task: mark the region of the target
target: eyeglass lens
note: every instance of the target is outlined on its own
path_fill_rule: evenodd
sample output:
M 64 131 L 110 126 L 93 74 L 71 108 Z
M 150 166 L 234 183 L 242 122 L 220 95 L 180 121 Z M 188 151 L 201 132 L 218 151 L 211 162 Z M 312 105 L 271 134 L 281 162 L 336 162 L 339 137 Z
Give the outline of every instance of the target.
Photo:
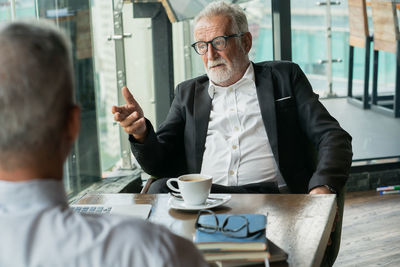
M 218 223 L 215 216 L 213 216 L 214 218 L 210 220 L 211 221 L 206 224 L 198 224 L 197 229 L 199 229 L 201 231 L 209 233 L 213 233 L 217 231 L 218 229 Z
M 203 232 L 210 233 L 214 233 L 218 231 L 225 235 L 233 237 L 247 237 L 249 232 L 248 227 L 248 221 L 245 217 L 238 215 L 230 215 L 225 218 L 221 226 L 220 225 L 217 217 L 213 211 L 209 210 L 201 210 L 198 215 L 196 222 L 196 229 Z
M 201 210 L 198 214 L 198 216 L 196 222 L 196 228 L 201 231 L 204 232 L 209 233 L 213 233 L 217 231 L 218 231 L 219 224 L 218 219 L 214 213 L 212 211 L 208 210 Z M 206 222 L 208 223 L 199 223 L 199 219 L 203 216 L 210 216 L 210 219 Z
M 227 235 L 235 237 L 247 237 L 248 233 L 248 222 L 246 218 L 242 216 L 236 215 L 232 215 L 226 217 L 221 228 L 222 228 L 222 232 Z
M 214 212 L 210 210 L 200 210 L 197 217 L 195 225 L 196 229 L 203 232 L 210 233 L 214 233 L 218 231 L 227 236 L 239 238 L 244 238 L 265 232 L 265 227 L 251 232 L 249 228 L 249 223 L 247 218 L 243 216 L 239 215 L 229 215 L 225 217 L 223 222 L 221 226 L 219 224 L 218 218 Z
M 211 41 L 211 46 L 212 44 L 213 48 L 220 51 L 226 48 L 226 41 L 224 37 L 220 36 L 218 36 Z M 205 54 L 208 50 L 208 43 L 206 42 L 199 42 L 194 46 L 198 54 Z

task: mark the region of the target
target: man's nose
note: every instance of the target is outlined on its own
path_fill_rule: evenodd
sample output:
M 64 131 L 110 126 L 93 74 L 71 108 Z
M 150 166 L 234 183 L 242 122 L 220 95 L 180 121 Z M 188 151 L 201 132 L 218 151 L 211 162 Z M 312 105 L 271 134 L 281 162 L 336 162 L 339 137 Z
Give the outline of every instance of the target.
M 208 46 L 207 56 L 209 60 L 212 60 L 218 57 L 218 53 L 216 49 L 213 47 L 211 43 L 209 43 Z

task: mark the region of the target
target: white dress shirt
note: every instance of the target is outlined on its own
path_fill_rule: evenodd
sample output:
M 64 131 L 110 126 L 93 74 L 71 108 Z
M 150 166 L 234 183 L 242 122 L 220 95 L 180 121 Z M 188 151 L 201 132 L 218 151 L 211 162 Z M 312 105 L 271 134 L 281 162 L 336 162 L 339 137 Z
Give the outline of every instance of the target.
M 267 181 L 277 181 L 277 176 L 279 172 L 266 132 L 262 118 L 256 91 L 254 70 L 252 64 L 249 64 L 244 76 L 236 83 L 228 87 L 221 87 L 214 84 L 210 81 L 208 92 L 212 100 L 212 107 L 210 115 L 201 171 L 201 173 L 208 174 L 213 176 L 213 183 L 229 186 L 238 186 L 251 183 L 255 183 Z
M 37 266 L 81 266 L 85 267 L 112 266 L 207 266 L 199 252 L 195 248 L 192 242 L 171 233 L 167 228 L 138 219 L 129 217 L 102 215 L 81 215 L 70 210 L 67 203 L 66 196 L 62 182 L 53 180 L 37 180 L 25 182 L 8 182 L 0 180 L 0 266 L 4 267 Z

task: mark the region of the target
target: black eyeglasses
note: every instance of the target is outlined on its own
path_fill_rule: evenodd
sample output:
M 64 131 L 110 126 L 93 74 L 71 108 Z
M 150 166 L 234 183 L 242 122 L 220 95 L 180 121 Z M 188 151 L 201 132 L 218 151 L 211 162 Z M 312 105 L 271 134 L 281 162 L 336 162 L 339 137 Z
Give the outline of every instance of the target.
M 211 44 L 213 48 L 219 51 L 221 51 L 225 49 L 227 44 L 227 41 L 229 38 L 240 37 L 244 35 L 244 33 L 240 33 L 238 34 L 234 34 L 226 36 L 218 36 L 214 38 L 210 41 L 200 41 L 196 42 L 191 45 L 194 49 L 199 55 L 204 55 L 208 50 L 208 44 Z
M 221 227 L 219 223 L 218 218 L 214 212 L 210 210 L 200 210 L 196 219 L 195 228 L 200 231 L 208 233 L 214 233 L 218 231 L 225 235 L 230 237 L 241 238 L 245 238 L 250 237 L 256 235 L 265 231 L 265 227 L 252 232 L 250 232 L 249 227 L 249 222 L 245 216 L 237 215 L 229 215 L 225 217 Z M 207 220 L 207 224 L 199 222 L 201 216 L 212 216 L 211 220 Z

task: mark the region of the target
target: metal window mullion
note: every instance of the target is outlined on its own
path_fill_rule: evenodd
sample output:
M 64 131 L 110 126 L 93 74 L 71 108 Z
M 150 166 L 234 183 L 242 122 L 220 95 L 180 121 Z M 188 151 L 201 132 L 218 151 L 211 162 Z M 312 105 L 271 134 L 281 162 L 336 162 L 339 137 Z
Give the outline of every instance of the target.
M 73 152 L 71 156 L 71 168 L 73 171 L 73 175 L 75 175 L 74 179 L 70 179 L 73 180 L 73 188 L 74 192 L 78 193 L 79 192 L 82 190 L 82 184 L 81 177 L 80 164 L 79 150 L 79 146 L 78 142 L 75 142 Z
M 36 19 L 39 19 L 39 5 L 38 0 L 35 0 L 35 4 L 34 2 L 35 6 L 35 15 Z
M 274 60 L 292 60 L 291 37 L 291 19 L 290 4 L 290 0 L 271 0 L 272 22 L 273 46 L 273 54 Z
M 192 69 L 191 46 L 191 40 L 190 21 L 188 20 L 182 22 L 183 31 L 184 47 L 184 52 L 185 72 L 185 79 L 191 79 L 192 77 Z
M 326 33 L 326 59 L 321 59 L 317 62 L 320 64 L 327 64 L 326 77 L 327 75 L 328 88 L 327 97 L 336 97 L 337 95 L 333 91 L 333 82 L 332 63 L 339 63 L 343 61 L 340 58 L 336 59 L 332 59 L 332 27 L 331 16 L 332 18 L 331 10 L 331 6 L 334 5 L 340 5 L 340 1 L 334 1 L 332 2 L 329 0 L 325 2 L 317 2 L 316 5 L 321 6 L 325 6 Z
M 16 18 L 16 0 L 10 0 L 11 21 L 14 21 Z
M 126 85 L 125 53 L 124 46 L 124 37 L 120 38 L 113 38 L 115 46 L 116 66 L 117 85 L 118 105 L 122 105 L 126 103 L 121 93 L 122 87 Z M 120 140 L 120 150 L 122 161 L 122 169 L 132 169 L 132 165 L 130 151 L 130 143 L 126 134 L 120 126 L 119 130 Z M 113 11 L 114 33 L 115 36 L 124 36 L 123 27 L 122 0 L 113 0 Z

